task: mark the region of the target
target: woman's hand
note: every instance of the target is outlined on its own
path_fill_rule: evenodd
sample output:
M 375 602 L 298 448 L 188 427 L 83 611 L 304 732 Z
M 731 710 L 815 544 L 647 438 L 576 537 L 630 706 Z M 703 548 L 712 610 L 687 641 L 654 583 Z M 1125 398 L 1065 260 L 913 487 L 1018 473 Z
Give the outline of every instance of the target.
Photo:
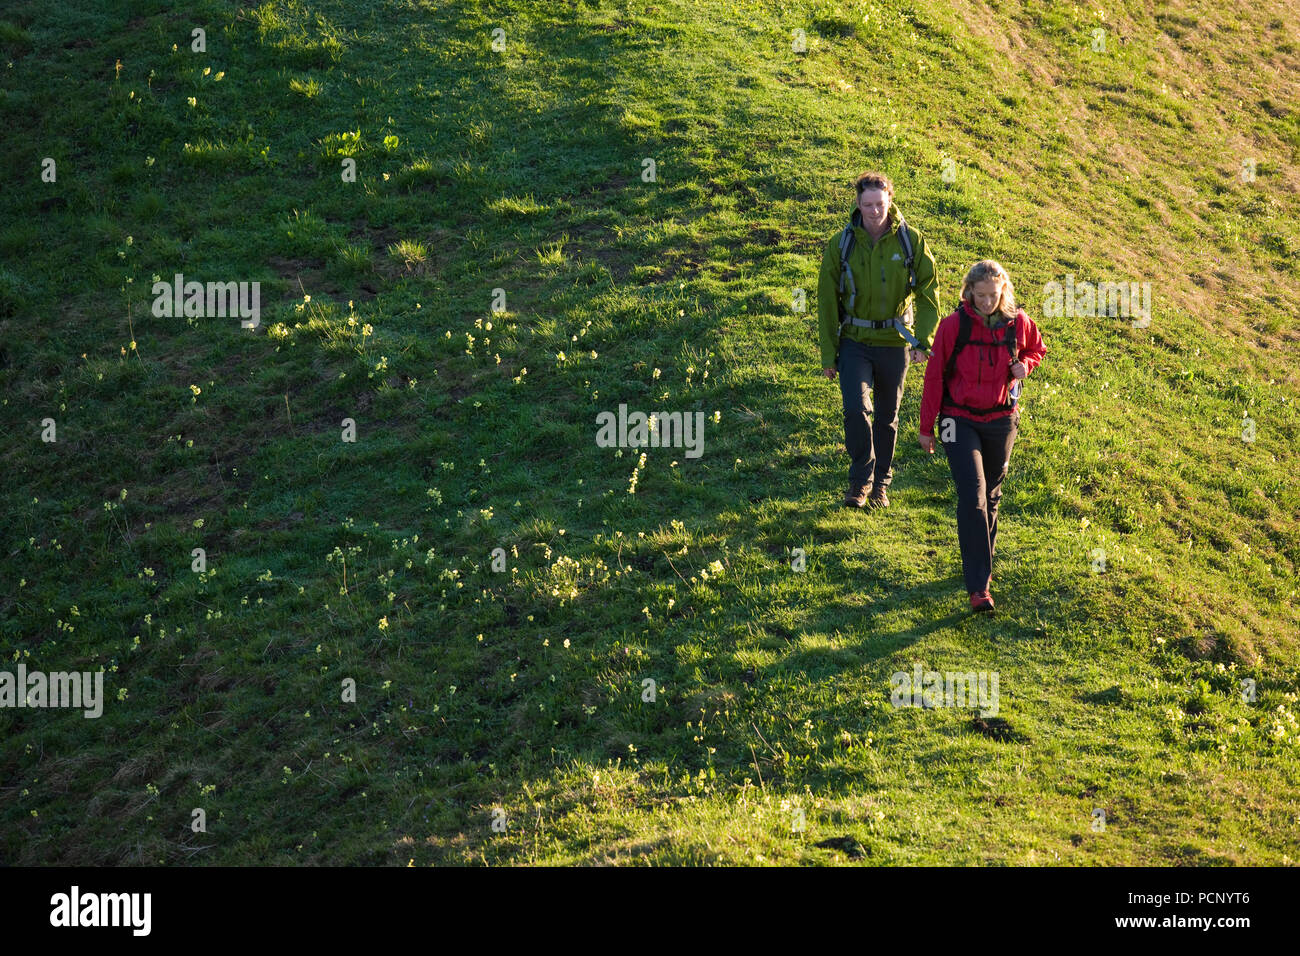
M 933 454 L 935 449 L 935 440 L 934 436 L 928 436 L 921 434 L 919 438 L 920 445 L 927 454 Z
M 1013 364 L 1010 371 L 1013 378 L 1018 380 L 1023 379 L 1027 376 L 1027 369 L 1023 362 L 1018 361 Z
M 834 380 L 836 373 L 836 368 L 824 368 L 823 372 L 828 379 Z

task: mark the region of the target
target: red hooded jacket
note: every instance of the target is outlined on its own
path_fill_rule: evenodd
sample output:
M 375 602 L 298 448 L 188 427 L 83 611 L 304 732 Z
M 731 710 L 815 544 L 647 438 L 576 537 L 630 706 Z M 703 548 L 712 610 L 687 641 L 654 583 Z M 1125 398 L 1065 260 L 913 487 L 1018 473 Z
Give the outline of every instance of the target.
M 972 307 L 963 300 L 958 310 L 941 320 L 935 332 L 932 353 L 926 368 L 919 424 L 919 435 L 933 437 L 936 417 L 950 414 L 985 423 L 1012 414 L 1011 409 L 979 415 L 951 407 L 944 399 L 944 373 L 957 338 L 960 322 L 960 310 L 965 309 L 972 320 L 970 340 L 958 356 L 954 376 L 947 381 L 948 393 L 953 402 L 975 408 L 987 408 L 1008 402 L 1008 386 L 1014 381 L 1010 372 L 1012 360 L 1003 344 L 1005 325 L 999 324 L 990 331 Z M 1016 316 L 1017 330 L 1016 341 L 1018 360 L 1026 366 L 1027 376 L 1040 364 L 1046 350 L 1036 324 L 1021 309 Z

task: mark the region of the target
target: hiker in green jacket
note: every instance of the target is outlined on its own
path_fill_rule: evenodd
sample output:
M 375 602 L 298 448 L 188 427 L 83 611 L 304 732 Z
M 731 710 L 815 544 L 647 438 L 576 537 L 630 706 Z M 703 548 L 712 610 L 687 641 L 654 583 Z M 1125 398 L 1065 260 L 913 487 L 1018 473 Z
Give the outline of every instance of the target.
M 845 506 L 887 507 L 898 428 L 898 415 L 909 361 L 925 362 L 939 318 L 934 259 L 921 232 L 905 222 L 893 200 L 893 184 L 881 173 L 867 172 L 855 180 L 857 201 L 848 226 L 831 237 L 825 248 L 818 284 L 819 334 L 823 373 L 832 381 L 839 372 L 845 427 L 845 445 L 851 462 Z

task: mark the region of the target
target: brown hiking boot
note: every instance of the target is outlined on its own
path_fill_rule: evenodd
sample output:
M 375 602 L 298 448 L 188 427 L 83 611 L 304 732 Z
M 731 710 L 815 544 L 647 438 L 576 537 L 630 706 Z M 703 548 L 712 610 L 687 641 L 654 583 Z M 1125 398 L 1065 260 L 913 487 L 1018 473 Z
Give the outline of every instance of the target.
M 888 508 L 890 503 L 884 488 L 876 487 L 871 494 L 869 498 L 869 502 L 873 508 Z
M 864 484 L 851 484 L 848 491 L 845 496 L 843 503 L 846 507 L 852 507 L 861 508 L 865 507 L 867 499 L 867 486 Z

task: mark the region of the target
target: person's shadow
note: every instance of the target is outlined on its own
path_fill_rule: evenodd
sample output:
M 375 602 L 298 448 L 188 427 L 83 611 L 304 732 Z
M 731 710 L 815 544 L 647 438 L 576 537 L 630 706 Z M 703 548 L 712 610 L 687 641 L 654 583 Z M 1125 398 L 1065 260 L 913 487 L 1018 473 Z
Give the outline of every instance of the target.
M 961 574 L 953 573 L 941 578 L 928 579 L 901 590 L 894 586 L 889 587 L 887 599 L 883 601 L 866 596 L 867 603 L 845 599 L 821 604 L 814 610 L 798 615 L 798 630 L 781 621 L 760 616 L 753 622 L 769 633 L 783 638 L 793 647 L 802 634 L 837 634 L 828 646 L 790 650 L 773 665 L 773 671 L 800 671 L 813 680 L 834 673 L 844 675 L 846 667 L 862 672 L 870 671 L 873 664 L 919 642 L 932 633 L 956 626 L 973 615 L 961 607 L 941 616 L 927 615 L 924 609 L 933 602 L 952 607 L 954 588 L 962 588 Z M 909 625 L 890 629 L 873 624 L 875 617 L 895 618 L 894 612 L 903 608 L 917 608 Z M 871 612 L 874 604 L 881 604 L 880 614 Z M 858 620 L 846 630 L 845 620 Z

